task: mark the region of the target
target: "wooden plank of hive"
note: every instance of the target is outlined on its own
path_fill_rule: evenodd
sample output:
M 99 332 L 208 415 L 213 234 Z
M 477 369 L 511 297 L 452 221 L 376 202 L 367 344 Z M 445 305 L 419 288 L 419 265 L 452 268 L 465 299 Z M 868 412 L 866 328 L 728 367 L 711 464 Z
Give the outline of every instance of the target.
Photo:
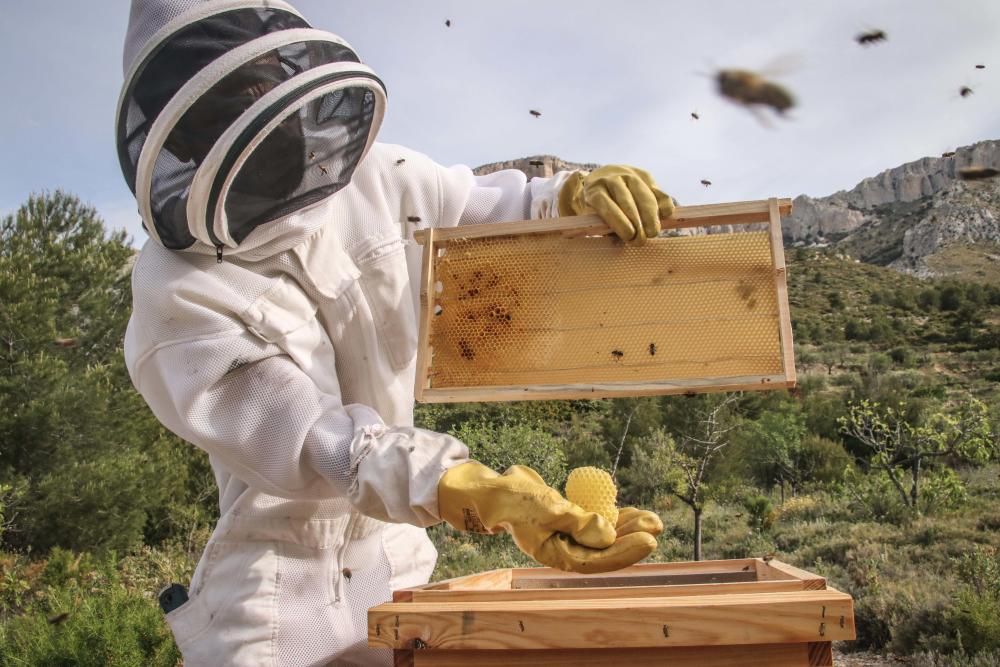
M 766 593 L 601 600 L 537 600 L 526 602 L 501 602 L 385 603 L 369 610 L 369 646 L 396 649 L 420 647 L 444 649 L 513 649 L 626 648 L 788 643 L 850 639 L 854 637 L 853 607 L 851 597 L 835 590 Z
M 692 572 L 629 574 L 618 576 L 561 578 L 541 575 L 535 578 L 522 577 L 511 584 L 513 589 L 559 589 L 626 586 L 666 586 L 721 583 L 752 582 L 757 580 L 756 572 L 751 570 L 745 571 L 724 570 L 715 572 L 708 571 Z
M 419 315 L 417 352 L 415 366 L 415 397 L 416 401 L 422 401 L 424 392 L 429 384 L 428 372 L 433 351 L 429 339 L 429 331 L 434 312 L 434 276 L 435 230 L 431 228 L 426 230 L 422 258 L 422 270 L 423 282 L 420 287 L 420 300 L 423 313 Z
M 664 230 L 706 226 L 761 223 L 770 221 L 770 199 L 691 206 L 678 206 L 671 217 L 660 222 Z M 606 233 L 610 230 L 598 215 L 583 215 L 548 219 L 507 222 L 433 229 L 437 240 L 448 240 L 458 238 L 480 238 L 497 235 L 560 231 L 589 230 L 599 233 Z M 781 216 L 791 213 L 792 203 L 790 199 L 776 199 Z M 414 231 L 414 239 L 419 243 L 424 243 L 431 229 Z
M 610 665 L 628 665 L 632 667 L 735 667 L 817 667 L 833 663 L 809 663 L 811 644 L 784 644 L 757 645 L 750 648 L 743 646 L 648 648 L 618 649 L 485 651 L 406 650 L 410 663 L 399 663 L 408 667 L 509 667 L 514 664 L 520 667 L 606 667 Z
M 825 578 L 777 560 L 772 559 L 766 562 L 761 559 L 756 559 L 755 566 L 758 581 L 793 580 L 801 581 L 805 590 L 821 590 L 827 588 Z
M 804 590 L 803 580 L 782 572 L 772 573 L 769 581 L 759 581 L 757 566 L 764 565 L 760 559 L 729 559 L 731 560 L 639 564 L 613 572 L 593 575 L 580 575 L 542 567 L 493 570 L 395 591 L 393 601 L 473 601 L 550 599 L 601 599 L 669 596 Z M 816 579 L 815 575 L 803 573 L 809 579 Z
M 787 380 L 794 383 L 796 379 L 796 373 L 794 363 L 794 349 L 787 288 L 786 267 L 784 255 L 783 240 L 780 218 L 780 205 L 777 199 L 768 199 L 769 215 L 769 228 L 775 273 L 775 283 L 778 295 L 779 323 L 783 362 L 783 370 Z
M 405 599 L 394 597 L 392 601 L 435 602 L 474 602 L 549 600 L 615 599 L 624 598 L 643 598 L 744 593 L 760 593 L 804 590 L 802 582 L 795 580 L 778 580 L 774 581 L 760 581 L 706 584 L 685 584 L 574 588 L 487 590 L 444 589 L 440 590 L 407 590 Z
M 512 578 L 515 582 L 525 578 L 551 577 L 573 579 L 596 579 L 615 578 L 632 575 L 645 576 L 652 574 L 677 574 L 699 572 L 726 572 L 749 571 L 760 558 L 743 558 L 741 559 L 725 559 L 655 563 L 640 563 L 611 572 L 583 575 L 546 567 L 511 568 Z

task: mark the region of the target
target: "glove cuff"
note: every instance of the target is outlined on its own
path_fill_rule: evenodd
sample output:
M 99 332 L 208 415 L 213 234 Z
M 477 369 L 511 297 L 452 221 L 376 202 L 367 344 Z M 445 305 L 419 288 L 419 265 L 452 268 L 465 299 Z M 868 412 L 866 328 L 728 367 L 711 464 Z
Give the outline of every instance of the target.
M 579 215 L 583 213 L 583 195 L 585 173 L 580 171 L 575 171 L 568 176 L 559 193 L 558 200 L 559 216 Z

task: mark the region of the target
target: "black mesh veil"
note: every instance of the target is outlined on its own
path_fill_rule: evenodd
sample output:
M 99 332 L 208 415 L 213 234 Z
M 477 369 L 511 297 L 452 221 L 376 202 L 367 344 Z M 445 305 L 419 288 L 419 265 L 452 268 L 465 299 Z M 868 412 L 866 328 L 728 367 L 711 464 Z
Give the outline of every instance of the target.
M 200 240 L 216 245 L 238 245 L 254 228 L 335 193 L 347 183 L 368 142 L 375 114 L 373 89 L 382 85 L 373 75 L 369 84 L 332 89 L 329 84 L 356 67 L 368 73 L 350 47 L 334 36 L 310 29 L 302 18 L 279 8 L 239 8 L 202 18 L 177 30 L 146 54 L 124 86 L 117 125 L 118 154 L 126 180 L 137 196 L 145 225 L 169 249 L 185 249 Z M 213 170 L 212 203 L 188 201 L 195 177 L 210 155 L 224 155 L 221 169 Z M 214 208 L 221 194 L 228 225 L 222 239 L 213 232 Z M 192 206 L 205 213 L 204 226 L 192 227 L 188 214 Z M 226 146 L 215 147 L 226 134 Z M 233 127 L 242 129 L 234 138 Z M 267 95 L 267 105 L 258 104 Z
M 177 91 L 199 71 L 220 56 L 255 39 L 280 30 L 309 27 L 305 20 L 298 16 L 282 10 L 261 8 L 241 8 L 212 16 L 182 28 L 151 50 L 137 66 L 125 86 L 116 130 L 119 158 L 126 181 L 134 194 L 135 184 L 135 172 L 142 146 L 153 122 Z
M 238 244 L 259 225 L 308 206 L 333 194 L 349 183 L 354 170 L 365 149 L 375 114 L 375 96 L 368 87 L 349 86 L 320 96 L 283 118 L 278 126 L 263 139 L 239 168 L 224 198 L 225 217 L 231 238 Z M 209 221 L 214 217 L 213 210 L 222 193 L 224 176 L 230 172 L 225 163 L 214 183 L 206 211 Z M 320 78 L 315 86 L 335 84 L 338 75 Z M 234 161 L 242 142 L 236 141 L 230 151 L 229 159 Z M 276 108 L 281 112 L 287 107 L 284 99 Z

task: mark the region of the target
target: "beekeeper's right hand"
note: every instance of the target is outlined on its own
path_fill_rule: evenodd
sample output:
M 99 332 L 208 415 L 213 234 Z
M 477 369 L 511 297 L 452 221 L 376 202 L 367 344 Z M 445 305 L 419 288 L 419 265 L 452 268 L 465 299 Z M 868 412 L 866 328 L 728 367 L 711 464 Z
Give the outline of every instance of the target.
M 458 530 L 484 533 L 509 532 L 520 549 L 543 565 L 580 573 L 594 573 L 616 570 L 633 564 L 650 554 L 656 548 L 656 539 L 651 533 L 640 530 L 616 536 L 616 528 L 598 514 L 586 511 L 565 499 L 559 492 L 548 486 L 534 470 L 524 466 L 513 466 L 502 475 L 475 461 L 470 461 L 446 470 L 438 485 L 438 502 L 441 518 Z
M 673 199 L 661 190 L 647 171 L 624 165 L 607 165 L 589 173 L 573 172 L 562 185 L 559 195 L 558 206 L 560 215 L 579 215 L 596 212 L 622 241 L 641 245 L 649 238 L 655 238 L 660 232 L 662 219 L 670 218 L 674 211 Z

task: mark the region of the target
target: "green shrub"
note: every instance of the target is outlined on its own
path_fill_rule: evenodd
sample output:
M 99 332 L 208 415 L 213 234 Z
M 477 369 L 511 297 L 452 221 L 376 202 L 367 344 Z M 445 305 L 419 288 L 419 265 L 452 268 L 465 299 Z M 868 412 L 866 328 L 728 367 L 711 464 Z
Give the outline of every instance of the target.
M 565 456 L 559 439 L 548 432 L 523 423 L 497 424 L 485 421 L 463 423 L 452 433 L 469 447 L 471 456 L 482 463 L 500 472 L 516 464 L 525 465 L 535 470 L 550 486 L 561 488 L 567 473 Z
M 0 586 L 3 603 L 3 622 L 0 626 L 0 666 L 100 666 L 109 665 L 174 667 L 180 656 L 153 594 L 159 588 L 140 589 L 129 586 L 122 576 L 121 563 L 112 553 L 102 558 L 55 549 L 48 560 L 31 563 L 22 558 L 8 556 L 3 562 L 4 581 Z M 13 579 L 20 583 L 15 594 L 12 584 Z
M 995 667 L 1000 664 L 1000 651 L 990 651 L 972 655 L 968 655 L 931 651 L 915 654 L 908 663 L 913 667 Z
M 537 566 L 538 564 L 520 551 L 507 534 L 489 535 L 480 535 L 456 531 L 446 524 L 440 524 L 429 529 L 428 533 L 438 552 L 438 560 L 432 579 L 436 581 L 494 569 Z
M 849 505 L 856 519 L 869 519 L 897 524 L 905 523 L 912 518 L 912 512 L 903 502 L 897 490 L 886 473 L 881 470 L 873 470 L 866 473 L 849 470 L 845 474 L 844 483 L 842 488 L 849 501 Z
M 769 531 L 773 525 L 776 519 L 777 513 L 771 501 L 767 496 L 759 495 L 748 498 L 745 502 L 745 506 L 747 514 L 747 523 L 750 528 L 757 533 L 763 533 Z
M 116 586 L 95 587 L 74 593 L 67 591 L 54 591 L 39 610 L 22 615 L 8 622 L 0 631 L 0 665 L 36 665 L 40 667 L 101 667 L 111 665 L 175 667 L 180 656 L 160 610 L 151 600 Z
M 618 470 L 616 477 L 619 484 L 619 504 L 648 505 L 656 500 L 658 496 L 669 494 L 676 486 L 678 470 L 675 464 L 675 453 L 672 437 L 662 432 L 639 440 L 634 447 L 630 464 Z
M 922 487 L 919 502 L 921 511 L 928 514 L 957 508 L 967 503 L 968 495 L 965 486 L 958 474 L 950 468 L 941 468 L 926 474 L 922 482 Z
M 895 364 L 904 368 L 912 368 L 915 364 L 916 356 L 912 348 L 904 346 L 896 346 L 888 352 L 889 356 Z
M 975 653 L 1000 650 L 1000 557 L 995 547 L 979 546 L 970 553 L 956 559 L 956 571 L 963 585 L 959 590 L 950 617 L 955 648 L 965 653 Z

